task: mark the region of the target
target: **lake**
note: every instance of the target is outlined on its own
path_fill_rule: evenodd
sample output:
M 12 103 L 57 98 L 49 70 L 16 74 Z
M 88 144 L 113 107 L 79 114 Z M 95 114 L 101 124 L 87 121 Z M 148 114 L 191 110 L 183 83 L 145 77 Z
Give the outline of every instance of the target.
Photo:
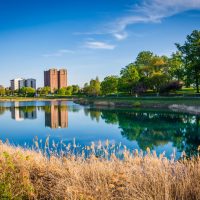
M 44 141 L 49 137 L 50 144 L 61 141 L 66 144 L 70 143 L 79 146 L 89 146 L 93 141 L 96 145 L 100 141 L 104 144 L 109 141 L 109 144 L 116 144 L 121 146 L 125 145 L 129 150 L 138 149 L 145 150 L 148 146 L 151 150 L 155 150 L 158 154 L 164 152 L 168 158 L 175 150 L 177 158 L 181 156 L 181 152 L 185 151 L 189 155 L 195 154 L 200 143 L 199 116 L 190 114 L 173 112 L 169 110 L 162 110 L 126 109 L 102 108 L 77 105 L 71 101 L 33 101 L 31 102 L 0 102 L 0 139 L 5 142 L 8 138 L 10 144 L 18 145 L 25 147 L 32 147 L 36 136 L 41 143 L 41 147 L 44 147 Z

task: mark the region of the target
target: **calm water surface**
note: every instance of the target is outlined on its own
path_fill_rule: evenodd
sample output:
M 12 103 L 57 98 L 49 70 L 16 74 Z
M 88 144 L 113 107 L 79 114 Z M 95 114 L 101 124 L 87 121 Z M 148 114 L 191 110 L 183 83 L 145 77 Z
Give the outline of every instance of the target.
M 85 145 L 89 145 L 93 142 L 98 143 L 99 139 L 103 143 L 108 139 L 113 144 L 120 144 L 125 145 L 130 149 L 140 149 L 144 150 L 148 147 L 158 153 L 161 153 L 165 151 L 169 158 L 173 151 L 175 151 L 178 158 L 183 150 L 189 155 L 195 153 L 200 142 L 199 116 L 181 113 L 177 113 L 170 111 L 146 110 L 115 109 L 107 108 L 98 108 L 78 105 L 70 101 L 62 101 L 42 102 L 38 101 L 36 102 L 0 102 L 0 139 L 4 141 L 8 140 L 12 144 L 31 147 L 33 144 L 33 137 L 38 136 L 39 140 L 44 141 L 50 135 L 50 142 L 53 141 L 57 142 L 62 140 L 65 143 L 73 143 L 75 138 L 76 144 Z

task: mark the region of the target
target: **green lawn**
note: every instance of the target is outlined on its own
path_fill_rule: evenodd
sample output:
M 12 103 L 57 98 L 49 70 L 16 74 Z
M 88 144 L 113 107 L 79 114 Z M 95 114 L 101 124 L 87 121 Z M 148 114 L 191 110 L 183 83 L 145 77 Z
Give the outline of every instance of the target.
M 2 101 L 6 100 L 11 101 L 9 100 L 16 101 L 21 101 L 30 100 L 28 101 L 35 100 L 41 100 L 62 99 L 69 99 L 67 100 L 74 99 L 83 99 L 87 100 L 91 102 L 96 101 L 105 101 L 121 103 L 127 103 L 135 105 L 153 105 L 155 106 L 156 104 L 161 105 L 159 104 L 166 105 L 175 104 L 196 105 L 200 105 L 200 94 L 198 97 L 194 88 L 183 88 L 183 89 L 174 93 L 169 94 L 169 96 L 158 96 L 154 93 L 152 93 L 152 91 L 145 95 L 138 97 L 125 95 L 123 94 L 108 96 L 93 97 L 77 96 L 61 96 L 57 95 L 45 97 L 37 97 L 33 98 L 25 97 L 0 97 L 1 102 Z
M 196 94 L 196 90 L 193 88 L 184 88 L 176 92 L 176 94 Z

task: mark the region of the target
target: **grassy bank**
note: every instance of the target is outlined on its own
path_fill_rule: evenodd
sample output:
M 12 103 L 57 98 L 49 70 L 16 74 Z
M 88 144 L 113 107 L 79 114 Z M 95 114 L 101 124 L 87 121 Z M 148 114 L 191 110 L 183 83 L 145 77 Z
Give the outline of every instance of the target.
M 196 97 L 136 97 L 97 97 L 95 98 L 90 97 L 86 98 L 80 98 L 75 100 L 75 102 L 85 105 L 106 106 L 126 107 L 134 107 L 153 108 L 167 108 L 171 105 L 175 104 L 179 105 L 196 106 L 200 106 L 200 98 Z
M 136 150 L 133 157 L 128 152 L 124 152 L 125 160 L 119 160 L 113 155 L 111 160 L 100 159 L 93 156 L 86 160 L 82 157 L 77 157 L 72 156 L 56 158 L 52 156 L 49 160 L 40 153 L 10 146 L 6 144 L 0 143 L 0 199 L 54 199 L 93 200 L 100 199 L 104 200 L 117 199 L 145 200 L 150 199 L 162 200 L 163 199 L 167 200 L 178 199 L 186 200 L 191 199 L 199 199 L 200 195 L 200 158 L 189 160 L 176 161 L 166 159 L 162 154 L 158 157 L 155 153 L 151 154 L 149 153 L 145 156 L 139 155 Z
M 0 97 L 0 102 L 7 101 L 39 101 L 68 100 L 72 100 L 80 104 L 86 105 L 105 106 L 127 107 L 133 107 L 154 108 L 167 108 L 171 105 L 175 104 L 179 105 L 196 106 L 200 106 L 200 97 L 182 97 L 184 96 L 176 97 L 158 97 L 149 97 L 151 96 L 145 97 L 140 97 L 126 96 L 116 97 L 118 96 L 102 97 L 97 97 L 75 96 L 49 96 L 47 97 L 38 97 L 34 98 L 24 97 Z

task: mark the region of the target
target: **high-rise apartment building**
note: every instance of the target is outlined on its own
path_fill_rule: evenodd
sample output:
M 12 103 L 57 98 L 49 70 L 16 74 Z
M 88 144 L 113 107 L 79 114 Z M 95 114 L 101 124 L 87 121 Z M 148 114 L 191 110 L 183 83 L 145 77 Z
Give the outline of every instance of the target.
M 20 89 L 23 87 L 31 87 L 35 89 L 36 89 L 36 80 L 34 79 L 30 79 L 16 78 L 18 79 L 14 79 L 10 81 L 11 85 L 11 90 L 14 90 L 12 91 Z
M 26 81 L 25 79 L 21 79 L 20 81 L 19 79 L 19 89 L 22 89 L 20 88 L 25 87 Z
M 63 69 L 60 69 L 58 72 L 58 88 L 62 88 L 67 86 L 67 70 Z
M 25 85 L 26 87 L 30 87 L 36 89 L 36 80 L 31 78 L 30 79 L 26 79 L 25 81 Z
M 20 88 L 24 86 L 22 86 L 23 82 L 23 79 L 21 78 L 16 78 L 18 79 L 13 79 L 10 81 L 11 85 L 11 90 L 14 90 L 12 91 L 16 90 L 20 89 Z
M 51 69 L 47 71 L 44 71 L 44 86 L 49 86 L 51 88 L 51 92 L 55 92 L 54 91 L 63 87 L 67 87 L 67 70 L 65 69 L 61 69 L 59 70 L 55 69 Z

